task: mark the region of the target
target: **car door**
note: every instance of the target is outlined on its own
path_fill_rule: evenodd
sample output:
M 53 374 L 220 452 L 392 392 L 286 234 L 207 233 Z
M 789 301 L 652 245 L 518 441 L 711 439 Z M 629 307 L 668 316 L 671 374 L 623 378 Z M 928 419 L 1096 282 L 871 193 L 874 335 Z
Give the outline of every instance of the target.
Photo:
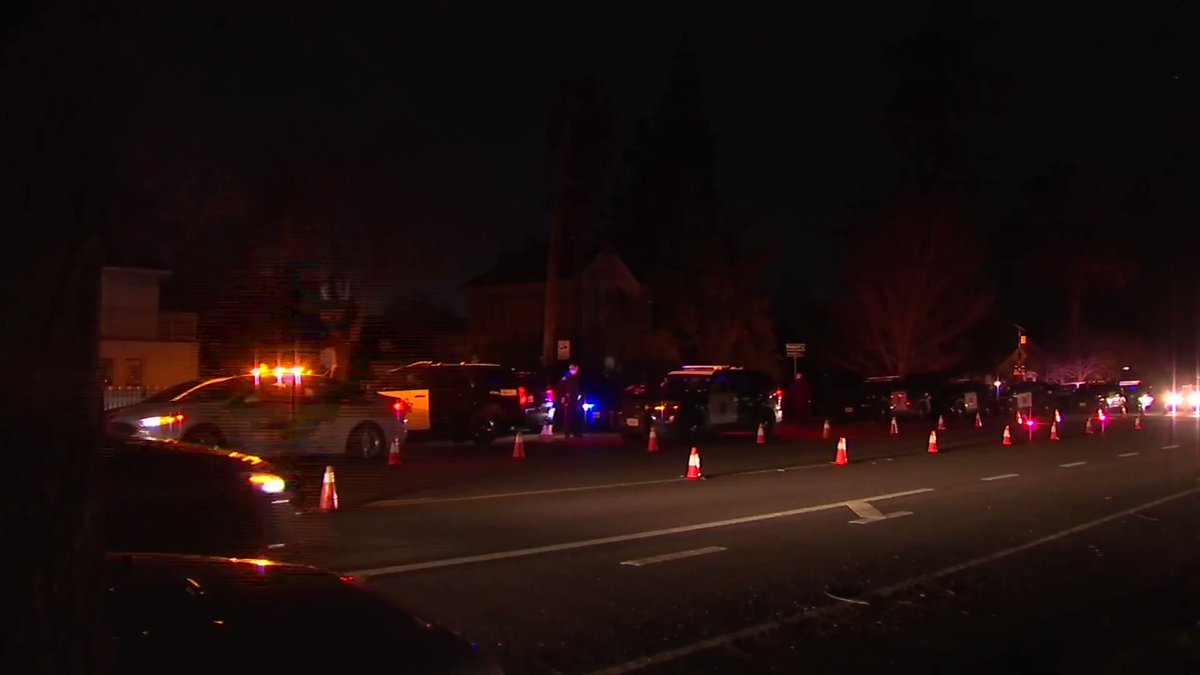
M 409 370 L 396 372 L 378 393 L 385 396 L 399 399 L 407 403 L 407 428 L 411 431 L 429 431 L 432 427 L 432 399 L 429 378 L 425 370 Z
M 710 425 L 721 426 L 737 423 L 738 415 L 735 386 L 727 372 L 718 372 L 710 380 L 708 396 L 708 418 Z

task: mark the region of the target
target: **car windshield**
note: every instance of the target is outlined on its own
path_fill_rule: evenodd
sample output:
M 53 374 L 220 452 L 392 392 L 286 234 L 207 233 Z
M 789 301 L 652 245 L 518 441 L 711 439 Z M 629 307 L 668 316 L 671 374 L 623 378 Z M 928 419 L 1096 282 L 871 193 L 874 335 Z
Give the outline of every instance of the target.
M 707 375 L 669 375 L 663 382 L 662 388 L 665 394 L 671 395 L 686 394 L 690 394 L 707 391 L 711 377 Z

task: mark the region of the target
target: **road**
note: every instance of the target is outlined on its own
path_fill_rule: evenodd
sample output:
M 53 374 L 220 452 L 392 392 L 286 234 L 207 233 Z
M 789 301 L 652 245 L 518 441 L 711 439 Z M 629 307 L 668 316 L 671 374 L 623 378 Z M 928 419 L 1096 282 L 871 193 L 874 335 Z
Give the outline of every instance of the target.
M 927 428 L 908 424 L 897 437 L 873 428 L 836 429 L 849 440 L 849 465 L 833 466 L 834 442 L 809 429 L 756 445 L 752 437 L 726 438 L 700 445 L 704 481 L 684 481 L 688 446 L 667 446 L 655 454 L 605 438 L 527 444 L 525 460 L 510 459 L 507 448 L 410 446 L 400 467 L 341 466 L 337 475 L 342 511 L 305 514 L 306 532 L 294 558 L 347 573 L 425 616 L 453 626 L 491 650 L 511 672 L 549 673 L 704 672 L 905 672 L 1198 672 L 1200 662 L 1200 436 L 1195 419 L 1147 418 L 1139 431 L 1128 416 L 1084 435 L 1082 419 L 1065 419 L 1059 443 L 1048 440 L 1045 426 L 1002 446 L 998 427 L 957 424 L 938 434 L 939 453 L 926 453 Z

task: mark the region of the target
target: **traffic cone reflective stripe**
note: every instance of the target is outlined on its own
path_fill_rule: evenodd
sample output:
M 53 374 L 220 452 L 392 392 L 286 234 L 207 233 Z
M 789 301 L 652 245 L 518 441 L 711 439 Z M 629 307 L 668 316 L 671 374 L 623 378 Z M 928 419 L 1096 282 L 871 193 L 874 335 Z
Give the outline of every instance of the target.
M 825 420 L 823 427 L 822 434 L 822 439 L 829 439 L 831 435 L 831 425 L 829 420 Z
M 693 447 L 689 459 L 687 471 L 685 478 L 689 480 L 697 480 L 701 478 L 700 462 L 700 458 L 697 447 Z
M 898 425 L 897 420 L 894 416 L 891 418 L 890 429 L 890 435 L 898 435 Z
M 320 511 L 334 511 L 338 509 L 338 499 L 334 471 L 332 465 L 327 465 L 324 473 L 320 495 L 319 504 Z
M 1135 419 L 1134 430 L 1142 430 L 1142 416 L 1140 413 Z
M 652 427 L 649 433 L 647 452 L 651 453 L 659 451 L 657 436 L 655 429 Z
M 1054 415 L 1054 421 L 1058 423 L 1062 423 L 1062 418 L 1060 413 L 1056 408 Z
M 525 459 L 525 453 L 523 441 L 521 432 L 518 431 L 515 436 L 513 453 L 512 458 L 515 459 Z
M 394 437 L 389 448 L 388 459 L 388 466 L 396 466 L 401 464 L 400 449 L 399 439 Z
M 760 445 L 765 444 L 765 433 L 764 426 L 761 422 L 758 427 L 756 439 L 756 444 Z
M 975 427 L 978 428 L 982 428 L 982 422 L 981 415 L 978 411 L 975 417 Z
M 945 425 L 944 416 L 939 414 L 937 425 L 937 430 L 944 430 L 946 429 Z
M 1085 428 L 1085 434 L 1090 435 L 1094 434 L 1093 426 L 1091 417 L 1088 417 L 1086 421 Z
M 928 442 L 928 447 L 927 452 L 935 455 L 938 451 L 937 444 L 937 436 L 936 431 L 931 431 Z
M 552 426 L 548 420 L 542 426 L 542 428 L 539 434 L 540 437 L 553 437 L 553 433 Z
M 1050 440 L 1055 441 L 1060 440 L 1058 434 L 1058 429 L 1057 422 L 1052 422 L 1050 430 Z
M 1006 425 L 1003 431 L 1002 445 L 1006 446 L 1010 446 L 1012 444 L 1010 430 L 1010 426 Z
M 845 437 L 840 437 L 838 442 L 834 465 L 844 465 L 848 463 L 847 449 L 847 445 Z

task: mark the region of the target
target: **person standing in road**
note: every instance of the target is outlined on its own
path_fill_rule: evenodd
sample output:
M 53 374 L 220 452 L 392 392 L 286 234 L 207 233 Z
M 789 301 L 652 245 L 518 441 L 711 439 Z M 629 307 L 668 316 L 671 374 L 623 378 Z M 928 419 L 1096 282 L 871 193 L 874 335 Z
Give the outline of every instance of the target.
M 582 414 L 580 402 L 580 387 L 579 366 L 572 362 L 568 368 L 560 383 L 561 398 L 560 402 L 562 406 L 564 435 L 568 438 L 572 436 L 582 438 Z
M 807 419 L 810 413 L 811 395 L 811 390 L 802 373 L 797 372 L 788 390 L 790 422 L 795 423 L 800 423 Z

